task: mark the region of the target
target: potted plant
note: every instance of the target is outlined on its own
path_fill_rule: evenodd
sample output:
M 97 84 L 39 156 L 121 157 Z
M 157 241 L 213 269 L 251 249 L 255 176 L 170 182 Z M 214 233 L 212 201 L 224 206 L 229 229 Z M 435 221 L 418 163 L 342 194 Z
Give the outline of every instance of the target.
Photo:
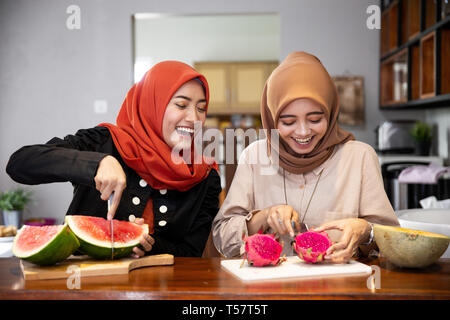
M 432 130 L 431 126 L 426 123 L 419 121 L 417 121 L 411 130 L 410 133 L 416 143 L 416 154 L 424 156 L 428 156 L 430 152 L 431 143 L 432 137 Z
M 18 229 L 21 225 L 23 211 L 28 202 L 31 200 L 31 191 L 26 191 L 21 188 L 17 188 L 17 189 L 0 193 L 0 208 L 3 212 L 3 223 L 8 226 L 11 225 L 16 226 Z

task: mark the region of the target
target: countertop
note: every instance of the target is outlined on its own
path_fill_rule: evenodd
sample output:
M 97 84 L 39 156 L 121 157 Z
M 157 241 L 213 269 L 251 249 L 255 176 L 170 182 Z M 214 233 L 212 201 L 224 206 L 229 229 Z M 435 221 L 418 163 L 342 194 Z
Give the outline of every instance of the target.
M 175 265 L 150 267 L 133 270 L 127 275 L 87 277 L 81 279 L 78 288 L 68 285 L 67 279 L 55 280 L 24 280 L 18 258 L 0 258 L 0 299 L 60 299 L 65 300 L 82 299 L 93 300 L 104 299 L 199 300 L 279 299 L 283 300 L 296 299 L 444 299 L 450 299 L 450 259 L 441 259 L 436 263 L 424 269 L 403 269 L 395 267 L 383 258 L 364 258 L 357 260 L 372 266 L 374 270 L 379 270 L 379 288 L 368 288 L 368 276 L 354 276 L 327 278 L 277 281 L 249 283 L 243 282 L 222 268 L 220 264 L 221 258 L 175 258 Z

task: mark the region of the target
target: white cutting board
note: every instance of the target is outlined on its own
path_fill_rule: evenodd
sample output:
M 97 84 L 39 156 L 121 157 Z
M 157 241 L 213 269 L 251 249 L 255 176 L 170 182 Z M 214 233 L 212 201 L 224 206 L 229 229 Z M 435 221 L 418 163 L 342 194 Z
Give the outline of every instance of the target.
M 249 265 L 247 260 L 241 268 L 242 259 L 221 260 L 221 266 L 236 276 L 243 281 L 296 279 L 304 279 L 343 276 L 353 276 L 370 275 L 372 271 L 371 267 L 362 263 L 352 260 L 346 264 L 333 264 L 329 263 L 307 264 L 296 256 L 291 256 L 286 258 L 288 260 L 277 266 L 254 267 Z

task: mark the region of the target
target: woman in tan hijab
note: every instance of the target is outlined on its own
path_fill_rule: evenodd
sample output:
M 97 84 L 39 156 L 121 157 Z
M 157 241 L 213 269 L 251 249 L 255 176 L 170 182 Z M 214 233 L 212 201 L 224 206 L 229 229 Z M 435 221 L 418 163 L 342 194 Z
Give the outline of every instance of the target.
M 355 140 L 352 134 L 338 127 L 339 102 L 336 88 L 330 76 L 318 58 L 305 52 L 293 52 L 274 70 L 265 85 L 261 105 L 262 126 L 267 130 L 267 138 L 250 144 L 242 153 L 231 187 L 223 204 L 213 223 L 213 239 L 216 247 L 225 257 L 238 257 L 244 253 L 243 235 L 252 235 L 261 230 L 266 233 L 276 232 L 288 245 L 297 232 L 313 228 L 317 231 L 328 231 L 334 243 L 327 252 L 326 260 L 337 263 L 347 262 L 359 248 L 365 253 L 372 247 L 373 233 L 371 223 L 398 225 L 398 221 L 384 190 L 381 173 L 376 153 L 371 146 Z M 290 256 L 293 252 L 286 244 L 283 251 Z

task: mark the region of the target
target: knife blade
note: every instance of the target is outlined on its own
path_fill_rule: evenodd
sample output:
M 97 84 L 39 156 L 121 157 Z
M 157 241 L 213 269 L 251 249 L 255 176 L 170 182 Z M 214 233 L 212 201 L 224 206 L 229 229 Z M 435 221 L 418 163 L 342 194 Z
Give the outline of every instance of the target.
M 113 260 L 114 254 L 114 232 L 113 223 L 113 219 L 110 220 L 110 224 L 111 242 L 111 260 Z M 114 194 L 113 192 L 108 200 L 108 212 L 110 211 L 112 199 Z
M 297 235 L 298 234 L 303 233 L 308 231 L 309 229 L 308 225 L 302 222 L 299 223 L 300 230 L 299 228 Z M 291 220 L 291 224 L 294 231 L 295 232 L 297 232 L 296 227 L 296 222 L 293 220 Z M 295 244 L 295 239 L 296 235 L 295 233 L 293 237 L 290 237 L 290 241 L 291 247 L 294 242 Z

